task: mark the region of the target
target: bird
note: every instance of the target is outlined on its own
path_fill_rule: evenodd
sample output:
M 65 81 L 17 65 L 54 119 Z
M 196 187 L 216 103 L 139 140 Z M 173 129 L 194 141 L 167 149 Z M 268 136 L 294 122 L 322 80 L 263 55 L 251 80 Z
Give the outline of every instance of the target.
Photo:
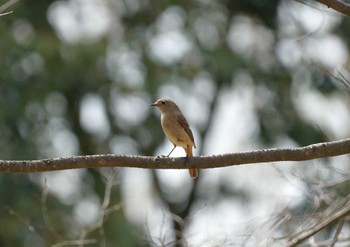
M 167 156 L 168 158 L 177 146 L 183 147 L 186 153 L 186 157 L 193 157 L 192 147 L 197 148 L 194 139 L 193 134 L 187 121 L 185 117 L 176 103 L 169 99 L 165 98 L 162 98 L 151 104 L 151 105 L 156 107 L 160 110 L 161 114 L 161 125 L 164 132 L 166 136 L 171 142 L 174 146 L 173 148 Z M 194 168 L 189 168 L 189 173 L 192 178 L 198 178 L 198 169 Z

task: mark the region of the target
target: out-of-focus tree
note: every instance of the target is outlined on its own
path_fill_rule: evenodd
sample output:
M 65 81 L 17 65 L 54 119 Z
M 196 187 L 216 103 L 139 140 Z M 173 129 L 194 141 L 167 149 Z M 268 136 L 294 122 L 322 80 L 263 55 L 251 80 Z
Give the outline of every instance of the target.
M 192 127 L 198 148 L 196 155 L 231 152 L 262 147 L 299 146 L 349 136 L 349 95 L 327 71 L 348 69 L 348 19 L 313 2 L 302 3 L 289 1 L 168 1 L 69 0 L 65 1 L 20 1 L 11 6 L 12 13 L 0 17 L 0 159 L 29 159 L 105 153 L 155 155 L 166 153 L 171 147 L 160 128 L 158 116 L 153 113 L 148 104 L 160 97 L 170 97 L 180 104 Z M 280 244 L 275 235 L 283 236 L 281 241 L 288 241 L 301 221 L 309 219 L 308 214 L 315 211 L 322 213 L 333 202 L 341 202 L 347 190 L 347 183 L 340 183 L 326 191 L 325 181 L 347 181 L 348 158 L 328 160 L 283 168 L 261 166 L 211 170 L 201 173 L 199 179 L 191 181 L 182 173 L 153 171 L 94 169 L 26 175 L 20 174 L 0 174 L 0 246 L 62 246 L 70 244 L 83 246 L 198 245 L 219 245 L 242 244 L 245 240 L 239 234 L 255 236 L 246 240 L 248 245 L 256 246 L 255 240 L 262 245 Z M 260 222 L 252 220 L 262 214 L 275 213 L 279 206 L 283 215 L 292 215 L 294 219 L 283 226 L 277 223 L 255 235 Z M 333 233 L 333 228 L 327 228 L 316 240 L 328 239 Z M 318 200 L 332 190 L 331 200 Z M 245 221 L 245 227 L 228 227 Z

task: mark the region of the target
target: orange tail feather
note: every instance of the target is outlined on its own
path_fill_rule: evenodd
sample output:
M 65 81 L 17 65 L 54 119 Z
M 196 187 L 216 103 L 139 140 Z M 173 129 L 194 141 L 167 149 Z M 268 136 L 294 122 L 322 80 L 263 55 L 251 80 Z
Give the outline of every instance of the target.
M 194 168 L 190 168 L 189 171 L 190 176 L 193 178 L 197 178 L 198 176 L 198 169 Z M 187 149 L 185 150 L 187 155 L 187 156 L 192 157 L 193 157 L 192 148 L 192 146 L 191 145 L 187 145 Z
M 189 168 L 189 173 L 192 178 L 197 178 L 198 176 L 198 169 L 192 168 L 190 170 Z

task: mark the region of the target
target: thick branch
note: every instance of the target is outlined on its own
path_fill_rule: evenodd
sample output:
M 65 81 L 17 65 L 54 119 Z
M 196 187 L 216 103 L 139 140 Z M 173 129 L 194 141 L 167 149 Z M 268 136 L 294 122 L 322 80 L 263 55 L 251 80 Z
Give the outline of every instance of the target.
M 342 14 L 350 16 L 350 4 L 343 2 L 339 0 L 314 0 L 316 1 L 327 6 L 328 7 L 333 9 Z
M 210 168 L 225 167 L 243 164 L 282 161 L 301 161 L 334 156 L 342 155 L 350 153 L 350 138 L 338 141 L 320 143 L 298 148 L 266 149 L 244 152 L 218 155 L 194 157 L 186 159 L 182 157 L 175 158 L 122 155 L 114 155 L 110 154 L 104 155 L 95 155 L 35 160 L 16 161 L 0 160 L 0 172 L 15 173 L 15 172 L 28 173 L 81 168 L 116 167 L 127 167 L 157 169 L 186 169 L 189 167 L 205 169 Z

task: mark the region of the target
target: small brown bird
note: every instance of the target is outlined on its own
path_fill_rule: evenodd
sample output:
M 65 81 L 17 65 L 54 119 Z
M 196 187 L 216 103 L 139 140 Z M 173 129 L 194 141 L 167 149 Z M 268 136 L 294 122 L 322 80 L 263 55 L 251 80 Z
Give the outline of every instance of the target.
M 169 140 L 173 143 L 174 147 L 171 151 L 167 156 L 168 157 L 172 153 L 174 149 L 178 146 L 182 147 L 185 151 L 187 156 L 192 157 L 193 155 L 192 151 L 192 147 L 196 148 L 194 138 L 192 132 L 186 119 L 183 114 L 179 108 L 172 100 L 168 99 L 159 99 L 154 103 L 150 105 L 158 107 L 161 113 L 161 125 L 165 134 Z M 198 177 L 198 170 L 194 168 L 190 168 L 189 173 L 192 178 Z

